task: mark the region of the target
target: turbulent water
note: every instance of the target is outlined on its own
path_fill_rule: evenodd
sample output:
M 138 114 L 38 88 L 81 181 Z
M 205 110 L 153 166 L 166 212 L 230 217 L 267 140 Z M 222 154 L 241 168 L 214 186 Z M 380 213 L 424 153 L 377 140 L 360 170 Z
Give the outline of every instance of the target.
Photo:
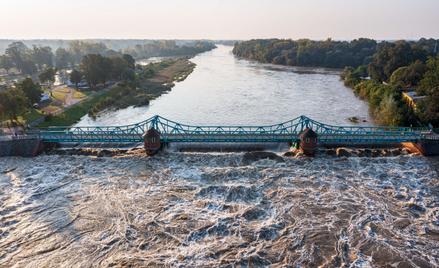
M 296 157 L 273 160 L 261 159 L 246 165 L 242 153 L 188 153 L 164 151 L 150 159 L 140 150 L 134 150 L 128 153 L 112 157 L 71 156 L 67 155 L 44 155 L 31 159 L 13 157 L 1 159 L 0 180 L 0 267 L 9 267 L 216 267 L 437 267 L 439 263 L 439 203 L 438 163 L 436 158 L 427 159 L 414 154 L 384 157 L 338 157 L 319 154 L 314 158 Z

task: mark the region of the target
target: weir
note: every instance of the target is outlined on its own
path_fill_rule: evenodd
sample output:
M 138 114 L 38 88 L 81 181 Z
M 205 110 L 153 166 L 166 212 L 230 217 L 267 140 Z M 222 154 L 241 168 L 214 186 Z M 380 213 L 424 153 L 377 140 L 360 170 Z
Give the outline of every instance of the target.
M 422 133 L 415 131 L 411 128 L 399 127 L 366 127 L 344 126 L 334 126 L 321 123 L 302 115 L 284 123 L 266 126 L 193 126 L 178 123 L 157 115 L 139 123 L 123 126 L 70 127 L 51 127 L 41 130 L 38 134 L 39 139 L 45 142 L 115 142 L 119 143 L 130 142 L 143 142 L 142 135 L 150 128 L 154 128 L 161 133 L 161 142 L 165 143 L 172 142 L 299 142 L 301 132 L 307 128 L 310 128 L 317 133 L 319 142 L 352 143 L 385 143 L 416 142 L 422 139 Z

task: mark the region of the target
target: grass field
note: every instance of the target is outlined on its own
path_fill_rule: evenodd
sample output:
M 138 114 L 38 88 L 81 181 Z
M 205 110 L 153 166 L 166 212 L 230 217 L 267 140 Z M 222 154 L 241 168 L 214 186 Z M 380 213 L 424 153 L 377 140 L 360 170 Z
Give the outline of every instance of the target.
M 97 103 L 99 103 L 101 98 L 105 98 L 116 92 L 121 90 L 120 87 L 115 87 L 103 92 L 89 99 L 71 107 L 68 109 L 54 116 L 51 121 L 47 122 L 43 122 L 37 125 L 37 127 L 62 126 L 70 126 L 78 122 L 83 116 L 87 114 L 90 109 Z
M 70 90 L 72 89 L 68 88 L 60 88 L 62 89 L 57 89 L 58 92 L 66 93 L 70 93 Z
M 67 97 L 67 95 L 61 93 L 53 92 L 52 91 L 52 95 L 54 95 L 49 97 L 54 101 L 56 101 L 56 100 L 65 102 L 65 100 Z
M 41 110 L 32 108 L 31 111 L 21 116 L 19 116 L 17 117 L 20 124 L 26 124 L 36 120 L 47 115 Z M 9 125 L 10 121 L 8 120 L 3 120 L 5 121 L 1 121 L 1 125 L 4 126 L 4 123 L 8 123 Z
M 95 92 L 91 91 L 84 91 L 82 92 L 76 91 L 73 97 L 74 99 L 83 98 Z

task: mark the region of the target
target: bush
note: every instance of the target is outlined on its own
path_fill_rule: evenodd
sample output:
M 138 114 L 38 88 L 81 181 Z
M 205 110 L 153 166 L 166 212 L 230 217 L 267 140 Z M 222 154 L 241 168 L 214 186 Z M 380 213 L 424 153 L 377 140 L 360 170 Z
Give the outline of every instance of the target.
M 44 117 L 44 121 L 48 122 L 52 120 L 53 116 L 50 112 L 49 114 L 48 114 Z

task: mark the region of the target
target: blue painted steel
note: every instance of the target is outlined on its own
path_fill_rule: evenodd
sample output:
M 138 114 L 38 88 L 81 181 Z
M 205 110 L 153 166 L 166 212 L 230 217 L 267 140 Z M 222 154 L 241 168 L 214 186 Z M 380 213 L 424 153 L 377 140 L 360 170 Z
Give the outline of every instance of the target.
M 422 139 L 422 134 L 409 128 L 399 127 L 368 127 L 334 126 L 320 123 L 305 116 L 301 116 L 294 119 L 277 125 L 261 126 L 192 126 L 178 123 L 159 116 L 155 116 L 140 123 L 124 126 L 80 127 L 51 127 L 41 130 L 38 137 L 45 142 L 139 142 L 143 141 L 142 134 L 152 127 L 161 132 L 161 140 L 164 142 L 298 142 L 300 133 L 308 127 L 314 130 L 319 136 L 318 140 L 321 142 L 412 142 Z

